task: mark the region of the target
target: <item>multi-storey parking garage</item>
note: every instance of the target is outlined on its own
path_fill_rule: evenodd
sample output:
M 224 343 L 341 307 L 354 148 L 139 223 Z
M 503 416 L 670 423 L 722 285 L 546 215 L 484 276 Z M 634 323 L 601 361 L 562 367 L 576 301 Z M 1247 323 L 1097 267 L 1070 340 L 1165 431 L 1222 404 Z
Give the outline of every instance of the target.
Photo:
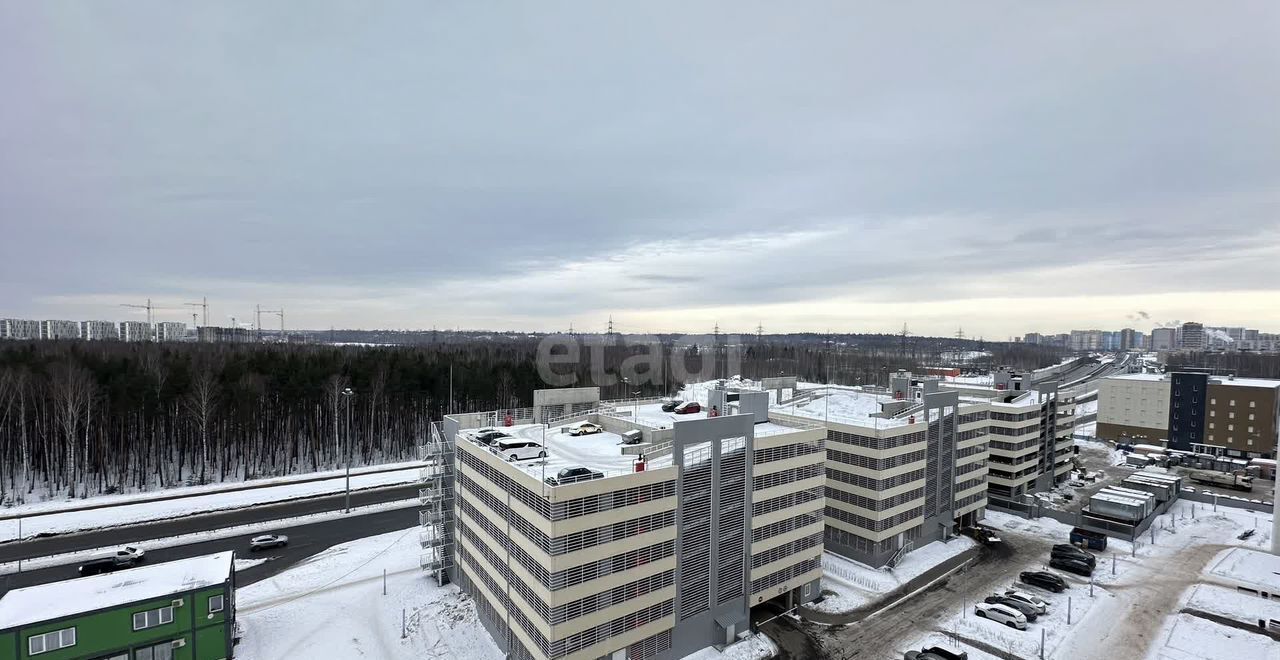
M 495 415 L 453 415 L 445 418 L 445 436 L 455 444 L 451 578 L 475 598 L 483 621 L 499 644 L 516 658 L 677 658 L 709 645 L 729 642 L 747 629 L 751 606 L 779 597 L 795 603 L 816 599 L 821 574 L 824 431 L 809 423 L 784 424 L 727 405 L 720 416 L 669 414 L 655 405 L 621 401 L 533 425 L 517 414 L 499 417 L 516 444 L 535 443 L 544 457 L 514 461 L 473 438 L 475 429 L 495 419 Z M 603 431 L 575 437 L 567 432 L 585 420 L 602 427 Z M 584 476 L 560 478 L 561 469 L 581 470 Z

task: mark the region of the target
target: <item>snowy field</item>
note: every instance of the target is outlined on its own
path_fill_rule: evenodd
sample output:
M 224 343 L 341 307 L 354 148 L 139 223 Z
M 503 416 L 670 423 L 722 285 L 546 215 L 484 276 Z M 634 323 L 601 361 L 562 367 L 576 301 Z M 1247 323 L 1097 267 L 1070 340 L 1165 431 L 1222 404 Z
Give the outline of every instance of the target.
M 1176 614 L 1168 619 L 1165 625 L 1156 635 L 1156 648 L 1147 656 L 1148 660 L 1259 660 L 1280 658 L 1280 643 L 1262 635 L 1223 626 L 1201 618 L 1186 614 Z
M 889 593 L 943 562 L 977 546 L 976 542 L 966 537 L 958 537 L 946 543 L 936 541 L 907 554 L 896 568 L 891 571 L 876 569 L 829 552 L 822 554 L 823 574 L 821 586 L 825 597 L 823 601 L 809 606 L 812 610 L 836 614 L 850 612 L 870 605 L 882 599 Z
M 295 483 L 289 481 L 316 475 L 297 475 L 291 478 L 282 478 L 279 486 L 245 489 L 225 484 L 166 490 L 165 495 L 193 492 L 202 494 L 174 499 L 147 501 L 156 497 L 156 493 L 99 497 L 69 502 L 47 502 L 0 510 L 3 515 L 22 515 L 22 534 L 26 539 L 39 534 L 63 533 L 168 519 L 201 513 L 241 508 L 342 492 L 345 488 L 345 475 L 318 481 Z M 369 474 L 351 474 L 351 489 L 358 490 L 410 483 L 419 480 L 421 463 L 413 461 L 394 471 Z M 18 520 L 0 520 L 0 542 L 14 540 L 18 537 Z M 79 511 L 63 511 L 70 507 L 101 504 L 111 507 Z
M 236 655 L 243 660 L 278 660 L 284 658 L 410 660 L 494 660 L 504 657 L 478 620 L 473 601 L 454 586 L 440 587 L 419 568 L 419 529 L 415 527 L 335 546 L 273 577 L 238 590 L 236 597 L 238 622 L 244 633 Z M 766 637 L 754 635 L 719 652 L 710 647 L 688 656 L 684 660 L 764 660 L 775 655 L 777 647 Z

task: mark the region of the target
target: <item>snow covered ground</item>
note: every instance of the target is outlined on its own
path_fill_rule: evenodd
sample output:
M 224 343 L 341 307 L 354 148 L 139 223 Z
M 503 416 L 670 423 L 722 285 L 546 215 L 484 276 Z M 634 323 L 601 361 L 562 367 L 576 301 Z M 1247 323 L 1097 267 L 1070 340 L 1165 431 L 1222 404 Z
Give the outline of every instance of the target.
M 237 617 L 244 634 L 236 656 L 245 660 L 276 660 L 282 658 L 417 660 L 428 657 L 443 660 L 492 660 L 504 657 L 478 620 L 473 601 L 454 586 L 440 587 L 420 569 L 418 531 L 416 527 L 337 545 L 275 576 L 236 591 Z M 754 635 L 719 651 L 709 647 L 688 656 L 684 660 L 763 660 L 774 656 L 778 649 L 766 636 Z
M 146 501 L 157 493 L 97 497 L 69 502 L 46 502 L 0 510 L 2 515 L 22 515 L 22 534 L 26 539 L 39 534 L 63 533 L 167 519 L 200 513 L 239 508 L 342 492 L 345 488 L 345 476 L 334 475 L 322 481 L 290 482 L 316 475 L 298 475 L 282 478 L 279 486 L 245 489 L 225 484 L 166 490 L 163 495 L 193 492 L 202 494 L 176 499 Z M 421 462 L 405 463 L 396 471 L 365 474 L 352 473 L 351 488 L 357 490 L 409 483 L 419 480 Z M 18 538 L 18 520 L 0 520 L 0 542 Z M 72 507 L 101 504 L 112 506 L 80 511 L 66 511 Z
M 821 555 L 824 572 L 822 579 L 823 601 L 809 606 L 813 610 L 835 614 L 845 613 L 865 607 L 882 599 L 889 593 L 941 563 L 976 546 L 974 541 L 966 537 L 958 537 L 946 543 L 940 541 L 934 542 L 907 554 L 893 571 L 879 570 L 828 552 Z
M 337 545 L 275 576 L 237 591 L 238 620 L 244 634 L 236 656 L 245 660 L 275 660 L 281 658 L 416 660 L 423 658 L 474 659 L 502 658 L 502 654 L 478 621 L 473 601 L 451 586 L 441 588 L 419 568 L 420 551 L 417 527 Z M 384 570 L 386 574 L 386 596 L 383 592 Z M 402 637 L 402 615 L 407 623 Z
M 1262 635 L 1216 624 L 1205 619 L 1186 614 L 1176 614 L 1168 619 L 1156 636 L 1156 648 L 1147 656 L 1148 660 L 1260 660 L 1280 657 L 1280 643 Z

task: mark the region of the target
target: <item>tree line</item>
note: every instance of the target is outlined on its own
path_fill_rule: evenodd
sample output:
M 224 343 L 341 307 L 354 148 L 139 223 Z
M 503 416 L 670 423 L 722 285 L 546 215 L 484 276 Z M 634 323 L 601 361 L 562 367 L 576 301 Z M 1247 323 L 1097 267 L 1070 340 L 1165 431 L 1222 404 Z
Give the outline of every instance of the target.
M 410 459 L 428 432 L 428 424 L 450 411 L 498 410 L 530 406 L 533 391 L 546 386 L 539 366 L 539 338 L 515 335 L 491 337 L 481 341 L 383 347 L 271 344 L 168 344 L 64 341 L 0 343 L 0 503 L 155 489 L 177 485 L 248 479 Z M 598 350 L 582 350 L 578 360 L 554 365 L 555 374 L 568 376 L 571 385 L 603 385 L 603 398 L 664 395 L 676 392 L 685 378 L 790 375 L 821 382 L 886 384 L 888 372 L 939 363 L 939 350 L 880 345 L 862 347 L 853 342 L 752 342 L 736 346 L 668 341 L 645 345 L 599 336 L 579 341 L 602 343 Z M 996 363 L 1034 369 L 1057 361 L 1057 353 L 1013 344 L 998 344 L 977 368 Z

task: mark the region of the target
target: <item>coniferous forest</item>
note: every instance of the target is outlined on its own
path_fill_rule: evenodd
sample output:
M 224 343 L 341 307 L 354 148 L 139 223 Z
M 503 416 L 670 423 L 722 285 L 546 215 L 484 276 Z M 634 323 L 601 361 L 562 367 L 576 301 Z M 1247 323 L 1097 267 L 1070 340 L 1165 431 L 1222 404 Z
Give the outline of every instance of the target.
M 75 342 L 0 342 L 0 503 L 157 489 L 178 485 L 259 478 L 342 467 L 349 458 L 354 466 L 412 459 L 431 422 L 450 411 L 490 410 L 531 406 L 533 390 L 546 386 L 537 366 L 538 336 L 500 335 L 482 339 L 409 346 Z M 603 384 L 603 398 L 667 395 L 678 390 L 686 372 L 701 377 L 798 375 L 803 379 L 847 384 L 884 383 L 890 370 L 938 364 L 940 352 L 901 347 L 891 335 L 880 341 L 817 341 L 801 336 L 737 344 L 735 361 L 722 349 L 664 340 L 645 346 L 594 336 L 599 352 L 583 349 L 577 361 L 560 361 L 554 371 L 572 376 L 574 385 Z M 1034 369 L 1058 361 L 1058 352 L 1025 345 L 994 344 L 979 370 L 998 363 Z M 652 366 L 655 353 L 661 365 L 680 360 L 683 371 Z

